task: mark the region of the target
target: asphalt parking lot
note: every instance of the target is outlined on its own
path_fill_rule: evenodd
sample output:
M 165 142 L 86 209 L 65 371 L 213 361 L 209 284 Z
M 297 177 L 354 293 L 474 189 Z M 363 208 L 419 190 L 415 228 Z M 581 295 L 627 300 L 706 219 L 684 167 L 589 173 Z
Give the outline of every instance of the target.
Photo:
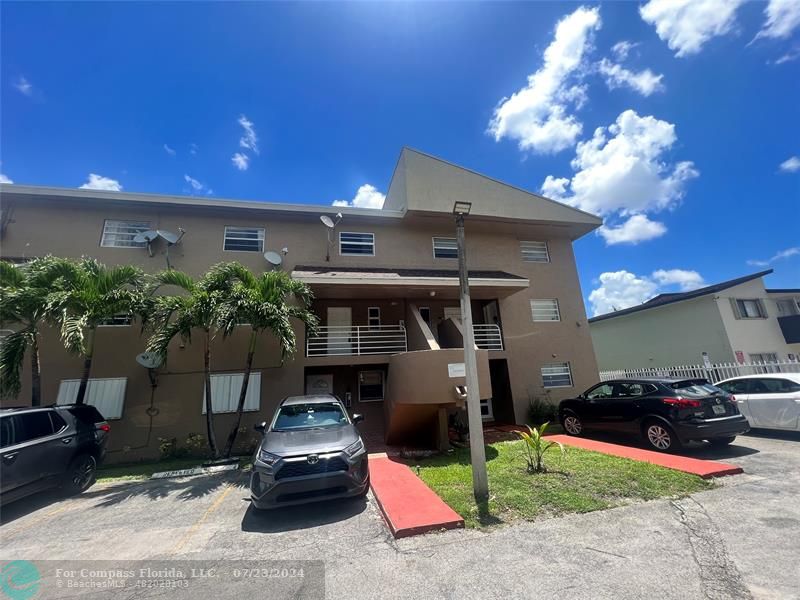
M 80 497 L 65 499 L 54 494 L 9 505 L 2 510 L 0 556 L 5 560 L 160 560 L 195 560 L 324 561 L 326 598 L 508 598 L 512 597 L 629 598 L 800 598 L 797 564 L 800 526 L 800 434 L 759 433 L 740 437 L 734 446 L 722 450 L 701 446 L 689 451 L 692 456 L 733 462 L 745 468 L 745 474 L 722 479 L 720 488 L 675 501 L 661 500 L 593 513 L 556 518 L 481 531 L 450 531 L 396 541 L 389 535 L 372 498 L 290 508 L 263 514 L 249 506 L 246 474 L 235 473 L 181 479 L 97 485 Z M 242 587 L 213 592 L 222 598 L 241 595 Z M 150 597 L 121 591 L 100 597 Z M 313 597 L 293 590 L 286 597 Z

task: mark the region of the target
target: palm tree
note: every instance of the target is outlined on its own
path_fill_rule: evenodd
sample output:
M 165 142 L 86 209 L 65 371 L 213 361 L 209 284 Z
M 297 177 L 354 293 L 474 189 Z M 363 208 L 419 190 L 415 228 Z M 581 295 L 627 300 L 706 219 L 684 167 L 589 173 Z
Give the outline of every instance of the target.
M 153 295 L 149 320 L 154 332 L 147 343 L 147 350 L 166 357 L 169 344 L 177 336 L 190 343 L 193 330 L 201 330 L 203 337 L 204 377 L 207 435 L 209 448 L 214 458 L 219 457 L 214 428 L 211 389 L 211 341 L 218 330 L 221 308 L 224 304 L 226 292 L 207 276 L 197 281 L 185 273 L 174 270 L 166 270 L 156 275 L 156 285 L 153 290 L 154 294 L 163 287 L 175 287 L 181 292 L 177 295 Z
M 113 267 L 107 267 L 95 259 L 85 258 L 71 264 L 71 269 L 61 280 L 61 284 L 49 296 L 49 310 L 60 325 L 62 342 L 69 352 L 83 356 L 84 360 L 83 369 L 75 404 L 83 404 L 90 376 L 95 347 L 95 334 L 98 326 L 122 313 L 131 317 L 142 312 L 144 293 L 144 274 L 140 268 L 128 265 Z
M 309 287 L 304 283 L 293 279 L 283 271 L 269 271 L 256 276 L 240 263 L 233 262 L 216 265 L 209 273 L 209 277 L 215 284 L 227 289 L 227 300 L 220 315 L 220 323 L 225 336 L 229 336 L 237 325 L 249 325 L 250 333 L 244 375 L 240 392 L 235 423 L 229 434 L 224 451 L 224 457 L 230 457 L 241 423 L 258 336 L 265 332 L 271 333 L 279 342 L 282 363 L 295 353 L 297 344 L 295 331 L 291 319 L 298 319 L 312 334 L 318 323 L 318 318 L 310 309 L 313 296 Z
M 5 261 L 0 261 L 0 323 L 2 327 L 10 326 L 14 328 L 14 332 L 5 337 L 0 345 L 0 394 L 4 397 L 17 397 L 21 388 L 20 372 L 26 352 L 30 351 L 31 381 L 31 406 L 41 405 L 41 381 L 39 355 L 39 331 L 41 326 L 48 321 L 49 295 L 57 279 L 70 272 L 68 261 L 49 256 L 34 259 L 23 265 L 16 266 Z

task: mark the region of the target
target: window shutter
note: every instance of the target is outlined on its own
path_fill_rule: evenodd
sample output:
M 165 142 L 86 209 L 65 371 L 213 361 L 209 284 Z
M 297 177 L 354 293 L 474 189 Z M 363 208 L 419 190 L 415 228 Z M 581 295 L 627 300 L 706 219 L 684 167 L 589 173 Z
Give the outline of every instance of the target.
M 736 320 L 743 318 L 739 310 L 739 307 L 735 298 L 729 298 L 733 314 Z
M 762 299 L 758 299 L 757 301 L 759 305 L 760 311 L 761 316 L 764 318 L 768 318 L 768 314 L 767 310 L 766 305 Z

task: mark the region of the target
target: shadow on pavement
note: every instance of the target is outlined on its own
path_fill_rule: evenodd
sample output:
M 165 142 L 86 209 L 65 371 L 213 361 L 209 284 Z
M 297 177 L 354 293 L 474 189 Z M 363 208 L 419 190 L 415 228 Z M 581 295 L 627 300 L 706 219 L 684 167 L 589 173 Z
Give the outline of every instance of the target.
M 327 502 L 320 502 L 268 510 L 259 510 L 250 505 L 243 518 L 241 528 L 244 532 L 271 533 L 307 529 L 346 520 L 356 516 L 367 509 L 367 498 L 346 498 Z
M 70 498 L 59 489 L 52 489 L 35 494 L 4 505 L 0 509 L 0 525 L 5 525 L 15 520 L 42 509 L 45 509 L 59 502 Z
M 140 497 L 156 500 L 171 496 L 183 501 L 193 500 L 207 496 L 220 489 L 227 484 L 243 487 L 247 487 L 247 479 L 240 471 L 235 473 L 215 474 L 203 476 L 158 480 L 134 481 L 108 486 L 96 486 L 84 493 L 81 497 L 92 498 L 101 498 L 92 508 L 115 505 L 130 499 Z
M 751 437 L 769 439 L 776 439 L 786 441 L 800 442 L 800 431 L 777 430 L 769 429 L 752 429 L 743 437 Z

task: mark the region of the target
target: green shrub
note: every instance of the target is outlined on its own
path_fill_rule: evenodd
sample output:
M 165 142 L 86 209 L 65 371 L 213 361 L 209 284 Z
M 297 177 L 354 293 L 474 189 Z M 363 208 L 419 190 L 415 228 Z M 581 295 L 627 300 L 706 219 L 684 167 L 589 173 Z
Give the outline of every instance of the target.
M 528 473 L 541 473 L 547 470 L 543 462 L 544 455 L 547 451 L 556 446 L 560 449 L 562 454 L 565 454 L 565 449 L 561 442 L 544 440 L 544 436 L 549 423 L 545 422 L 538 429 L 528 426 L 528 432 L 520 431 L 516 432 L 519 437 L 525 442 L 527 469 Z
M 549 399 L 546 400 L 539 397 L 535 397 L 529 402 L 528 419 L 534 425 L 539 425 L 556 420 L 557 416 L 557 406 L 549 401 Z

